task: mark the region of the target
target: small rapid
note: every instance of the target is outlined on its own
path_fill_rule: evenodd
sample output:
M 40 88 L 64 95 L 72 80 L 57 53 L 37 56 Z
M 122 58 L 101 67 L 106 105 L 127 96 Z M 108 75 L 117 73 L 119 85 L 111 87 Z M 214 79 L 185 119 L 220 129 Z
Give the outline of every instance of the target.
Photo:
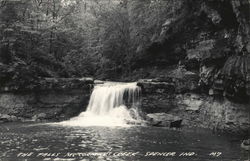
M 132 124 L 139 124 L 141 119 L 138 110 L 140 103 L 140 96 L 141 88 L 135 83 L 124 83 L 106 82 L 108 83 L 100 84 L 95 86 L 91 95 L 87 109 L 85 112 L 80 113 L 80 115 L 67 121 L 62 122 L 59 124 L 70 126 L 129 126 Z

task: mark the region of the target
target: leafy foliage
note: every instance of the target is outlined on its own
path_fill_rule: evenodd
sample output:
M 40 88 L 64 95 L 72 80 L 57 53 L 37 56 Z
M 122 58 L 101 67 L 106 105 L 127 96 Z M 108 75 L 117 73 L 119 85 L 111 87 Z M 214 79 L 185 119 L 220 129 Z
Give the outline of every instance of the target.
M 235 95 L 247 92 L 242 90 L 249 85 L 249 58 L 245 58 L 249 51 L 249 16 L 245 17 L 249 3 L 242 3 L 238 0 L 230 1 L 217 0 L 205 1 L 201 0 L 197 1 L 193 0 L 180 1 L 176 0 L 29 0 L 15 1 L 1 0 L 0 5 L 0 86 L 20 84 L 31 84 L 39 79 L 47 77 L 79 77 L 90 76 L 99 79 L 119 79 L 128 80 L 140 78 L 163 76 L 168 75 L 168 70 L 183 65 L 188 69 L 200 74 L 200 82 L 206 86 L 206 91 L 213 87 L 214 91 L 224 91 L 226 95 L 231 95 L 233 89 Z M 243 47 L 247 50 L 240 54 Z M 229 79 L 232 77 L 237 78 L 236 80 Z M 239 6 L 245 6 L 240 10 Z M 235 51 L 233 46 L 237 46 Z
M 94 76 L 102 78 L 115 77 L 122 73 L 130 72 L 133 59 L 139 55 L 146 46 L 148 46 L 159 33 L 164 19 L 161 15 L 165 13 L 169 12 L 170 8 L 168 7 L 169 3 L 175 3 L 171 0 L 167 1 L 161 0 L 149 1 L 117 0 L 113 1 L 107 0 L 100 1 L 82 0 L 26 0 L 22 1 L 3 1 L 0 10 L 0 21 L 2 25 L 0 25 L 0 39 L 1 43 L 0 48 L 0 62 L 8 67 L 12 68 L 15 63 L 24 63 L 25 66 L 33 68 L 37 76 L 44 77 L 67 77 Z

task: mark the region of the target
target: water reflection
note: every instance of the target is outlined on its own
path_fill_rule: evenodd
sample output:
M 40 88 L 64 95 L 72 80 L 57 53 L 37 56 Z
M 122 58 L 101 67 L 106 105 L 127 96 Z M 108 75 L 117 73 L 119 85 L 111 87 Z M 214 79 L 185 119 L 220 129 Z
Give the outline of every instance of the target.
M 240 148 L 240 142 L 241 138 L 234 138 L 230 136 L 223 136 L 215 135 L 205 130 L 189 131 L 171 130 L 162 128 L 142 127 L 120 127 L 115 128 L 103 127 L 71 127 L 53 126 L 34 124 L 2 124 L 0 127 L 0 158 L 4 160 L 16 160 L 19 153 L 28 153 L 33 152 L 33 155 L 26 157 L 19 157 L 19 159 L 38 160 L 63 159 L 82 160 L 80 159 L 105 160 L 165 160 L 169 159 L 178 161 L 185 160 L 243 160 L 244 154 Z M 195 152 L 195 155 L 190 157 L 153 156 L 154 153 L 149 153 L 151 156 L 146 156 L 147 152 L 160 152 L 161 156 L 165 152 L 176 152 L 176 156 L 184 152 Z M 139 152 L 134 156 L 126 156 L 126 154 L 119 154 L 122 152 Z M 212 152 L 222 152 L 222 155 L 218 157 L 208 156 Z M 96 152 L 99 156 L 84 156 L 85 154 L 90 152 L 92 153 Z M 113 155 L 106 156 L 102 156 L 101 153 L 109 153 Z M 48 156 L 53 154 L 51 153 L 60 154 L 56 156 Z M 71 157 L 68 153 L 73 155 Z M 118 154 L 123 156 L 117 156 Z

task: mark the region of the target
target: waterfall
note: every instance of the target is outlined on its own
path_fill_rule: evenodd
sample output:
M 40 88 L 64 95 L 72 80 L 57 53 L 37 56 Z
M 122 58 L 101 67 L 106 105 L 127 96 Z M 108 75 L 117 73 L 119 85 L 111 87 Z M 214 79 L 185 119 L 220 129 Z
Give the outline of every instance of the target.
M 80 115 L 76 117 L 71 119 L 72 120 L 62 122 L 63 125 L 82 126 L 126 126 L 130 123 L 135 124 L 139 123 L 140 117 L 138 112 L 138 108 L 140 103 L 140 87 L 137 86 L 137 83 L 121 83 L 107 82 L 109 83 L 100 84 L 95 86 L 91 95 L 88 106 L 86 111 L 81 113 Z

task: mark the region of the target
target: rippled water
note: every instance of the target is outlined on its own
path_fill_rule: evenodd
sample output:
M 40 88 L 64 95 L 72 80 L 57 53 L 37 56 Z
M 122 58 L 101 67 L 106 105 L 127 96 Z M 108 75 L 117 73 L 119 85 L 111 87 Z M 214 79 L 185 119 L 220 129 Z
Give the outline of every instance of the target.
M 238 160 L 240 161 L 246 159 L 247 155 L 245 152 L 240 149 L 241 138 L 229 136 L 221 136 L 213 134 L 209 131 L 203 130 L 171 130 L 163 128 L 145 127 L 112 127 L 76 127 L 54 126 L 43 124 L 21 123 L 10 123 L 6 124 L 0 124 L 0 160 L 6 161 L 11 160 L 15 161 L 20 160 L 29 160 L 33 161 L 40 160 L 55 160 L 62 161 L 63 159 L 74 160 L 98 160 L 102 161 L 107 160 L 149 160 L 154 161 L 158 160 L 177 161 L 181 161 L 185 160 L 189 161 L 194 160 L 198 161 L 215 160 L 221 161 L 222 160 L 234 161 Z M 183 152 L 195 152 L 195 154 L 191 156 L 178 156 Z M 167 156 L 174 153 L 167 154 L 166 152 L 176 152 L 174 156 Z M 153 153 L 148 152 L 158 152 L 156 156 L 152 156 Z M 211 154 L 218 155 L 221 153 L 221 155 L 217 157 Z M 24 156 L 29 154 L 31 156 Z M 159 156 L 164 154 L 165 156 Z M 150 154 L 151 156 L 146 156 Z

